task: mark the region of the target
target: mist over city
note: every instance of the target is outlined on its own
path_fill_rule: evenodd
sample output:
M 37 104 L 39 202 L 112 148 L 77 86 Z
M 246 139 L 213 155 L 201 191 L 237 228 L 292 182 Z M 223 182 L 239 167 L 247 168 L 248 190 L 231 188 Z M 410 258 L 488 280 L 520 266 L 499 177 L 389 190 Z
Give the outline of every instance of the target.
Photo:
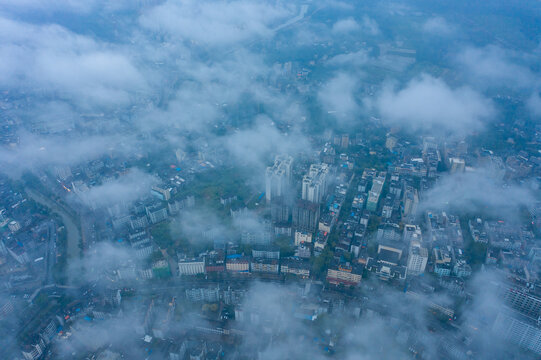
M 541 354 L 541 8 L 540 0 L 357 0 L 259 0 L 4 0 L 0 2 L 0 359 L 28 360 L 69 359 L 92 360 L 143 359 L 189 360 L 376 359 L 538 359 Z

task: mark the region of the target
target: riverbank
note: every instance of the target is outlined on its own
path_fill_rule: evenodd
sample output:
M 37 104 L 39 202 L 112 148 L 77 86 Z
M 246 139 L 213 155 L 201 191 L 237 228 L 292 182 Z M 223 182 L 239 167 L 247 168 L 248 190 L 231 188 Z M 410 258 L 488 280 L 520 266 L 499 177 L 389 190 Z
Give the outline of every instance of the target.
M 29 188 L 25 188 L 25 192 L 31 199 L 45 207 L 49 208 L 53 212 L 60 216 L 67 232 L 67 251 L 68 259 L 79 258 L 81 254 L 81 250 L 80 246 L 81 242 L 81 232 L 77 223 L 73 216 L 65 211 L 62 206 L 59 205 L 54 201 L 44 196 L 38 192 Z

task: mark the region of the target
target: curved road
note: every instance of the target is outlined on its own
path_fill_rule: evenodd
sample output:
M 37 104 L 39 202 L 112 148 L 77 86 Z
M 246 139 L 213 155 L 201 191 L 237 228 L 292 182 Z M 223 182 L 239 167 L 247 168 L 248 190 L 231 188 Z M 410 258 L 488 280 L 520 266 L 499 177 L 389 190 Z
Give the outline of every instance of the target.
M 53 212 L 58 214 L 61 218 L 67 233 L 67 250 L 68 258 L 79 258 L 80 254 L 81 232 L 73 218 L 73 216 L 67 213 L 63 208 L 54 201 L 44 196 L 38 192 L 25 187 L 25 192 L 36 202 L 48 208 Z

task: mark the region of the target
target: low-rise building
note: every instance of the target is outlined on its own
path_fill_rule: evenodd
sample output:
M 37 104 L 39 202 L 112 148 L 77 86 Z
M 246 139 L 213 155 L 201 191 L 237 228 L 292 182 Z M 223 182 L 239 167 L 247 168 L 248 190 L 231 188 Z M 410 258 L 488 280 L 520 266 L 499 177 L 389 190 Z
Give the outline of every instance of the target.
M 295 231 L 295 233 L 294 242 L 295 246 L 299 246 L 302 243 L 311 243 L 312 241 L 312 233 L 297 231 Z
M 205 273 L 205 263 L 204 259 L 188 258 L 180 256 L 182 257 L 179 260 L 178 265 L 179 275 L 194 275 L 201 274 Z
M 256 258 L 271 259 L 279 259 L 280 257 L 280 251 L 278 247 L 268 246 L 255 246 L 252 250 L 252 257 Z
M 207 273 L 216 272 L 221 272 L 225 271 L 225 256 L 223 250 L 216 250 L 209 252 L 205 257 L 206 261 L 205 270 Z
M 298 276 L 302 278 L 308 278 L 310 275 L 310 264 L 306 261 L 299 259 L 291 258 L 289 259 L 282 259 L 280 267 L 280 272 L 283 274 L 290 274 Z
M 243 272 L 248 273 L 250 269 L 250 263 L 249 259 L 240 255 L 228 255 L 226 259 L 226 270 L 230 272 Z
M 185 290 L 187 300 L 194 302 L 208 302 L 206 303 L 216 302 L 220 300 L 220 293 L 218 287 L 212 287 L 208 288 L 197 288 L 187 289 Z
M 251 262 L 251 271 L 255 273 L 267 273 L 278 274 L 279 272 L 279 264 L 278 260 L 274 259 L 257 258 L 253 258 Z
M 362 269 L 357 266 L 353 266 L 349 263 L 345 263 L 332 266 L 328 269 L 327 274 L 326 280 L 331 284 L 337 285 L 341 284 L 343 285 L 356 286 L 361 283 L 362 275 Z

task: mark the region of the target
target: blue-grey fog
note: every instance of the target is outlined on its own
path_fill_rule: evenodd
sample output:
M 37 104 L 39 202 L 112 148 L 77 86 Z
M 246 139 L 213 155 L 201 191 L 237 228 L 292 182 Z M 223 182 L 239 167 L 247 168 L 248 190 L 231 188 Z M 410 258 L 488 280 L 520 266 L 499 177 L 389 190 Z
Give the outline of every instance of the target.
M 0 6 L 0 359 L 157 359 L 182 360 L 253 359 L 537 359 L 541 354 L 541 9 L 540 1 L 348 0 L 137 0 L 133 1 L 71 0 L 4 0 Z

